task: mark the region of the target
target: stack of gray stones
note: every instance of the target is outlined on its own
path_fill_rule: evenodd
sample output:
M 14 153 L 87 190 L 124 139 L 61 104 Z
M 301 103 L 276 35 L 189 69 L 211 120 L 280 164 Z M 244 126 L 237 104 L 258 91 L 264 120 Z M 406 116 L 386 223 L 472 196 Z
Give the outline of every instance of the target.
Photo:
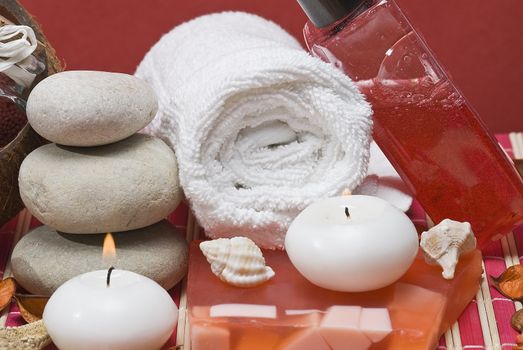
M 102 243 L 107 232 L 114 233 L 117 249 L 117 259 L 114 263 L 115 267 L 136 272 L 149 277 L 167 289 L 173 287 L 186 274 L 188 250 L 186 241 L 165 218 L 177 207 L 181 200 L 182 191 L 179 185 L 177 164 L 174 152 L 160 139 L 137 133 L 155 117 L 158 104 L 155 93 L 148 84 L 130 75 L 115 73 L 88 71 L 67 71 L 50 76 L 38 84 L 32 91 L 27 104 L 27 114 L 29 122 L 36 132 L 53 143 L 42 146 L 28 155 L 20 168 L 19 183 L 21 197 L 28 210 L 44 225 L 31 231 L 20 240 L 12 253 L 11 262 L 13 274 L 20 285 L 32 294 L 49 295 L 68 279 L 85 272 L 107 268 L 102 259 Z

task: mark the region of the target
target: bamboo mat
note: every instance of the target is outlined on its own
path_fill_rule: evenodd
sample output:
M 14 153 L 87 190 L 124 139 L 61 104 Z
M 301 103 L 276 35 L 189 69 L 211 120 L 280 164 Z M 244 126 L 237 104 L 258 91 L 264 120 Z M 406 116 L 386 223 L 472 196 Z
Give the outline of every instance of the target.
M 473 349 L 500 350 L 508 350 L 516 346 L 515 341 L 517 333 L 510 327 L 510 318 L 515 311 L 523 308 L 520 302 L 515 303 L 503 296 L 492 287 L 486 277 L 488 275 L 498 276 L 508 267 L 521 262 L 522 257 L 519 252 L 523 252 L 523 225 L 499 241 L 494 242 L 483 251 L 483 261 L 484 273 L 480 290 L 455 324 L 441 338 L 438 349 L 458 350 Z M 10 269 L 9 258 L 12 248 L 21 237 L 39 224 L 25 208 L 19 215 L 0 229 L 0 270 L 4 278 L 11 275 Z M 165 349 L 190 350 L 189 329 L 186 308 L 186 280 L 170 291 L 173 298 L 179 306 L 180 312 L 179 323 L 170 341 L 166 344 Z M 188 242 L 196 239 L 202 235 L 202 231 L 192 214 L 184 204 L 168 217 L 185 236 Z M 511 133 L 503 135 L 498 135 L 498 140 L 509 155 L 515 158 L 523 158 L 523 133 Z M 10 309 L 0 314 L 0 326 L 15 326 L 23 323 L 14 304 Z M 415 203 L 409 214 L 416 225 L 430 226 L 431 222 L 425 215 L 421 207 Z M 50 345 L 49 350 L 56 349 Z

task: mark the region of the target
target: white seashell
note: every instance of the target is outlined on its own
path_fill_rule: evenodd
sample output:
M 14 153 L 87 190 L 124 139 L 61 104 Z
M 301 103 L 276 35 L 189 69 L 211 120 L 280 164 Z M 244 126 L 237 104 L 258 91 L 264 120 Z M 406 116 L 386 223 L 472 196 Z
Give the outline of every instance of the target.
M 230 239 L 226 238 L 222 238 L 210 241 L 205 241 L 200 244 L 200 248 L 210 264 L 212 272 L 223 281 L 232 285 L 239 287 L 250 287 L 258 285 L 272 278 L 275 274 L 273 270 L 265 265 L 265 260 L 259 247 L 251 240 L 245 237 L 235 237 Z
M 471 251 L 476 248 L 476 239 L 471 229 L 470 223 L 466 222 L 457 222 L 446 218 L 437 225 L 422 233 L 420 245 L 424 253 L 426 262 L 430 264 L 439 264 L 443 269 L 442 275 L 446 279 L 452 279 L 454 276 L 455 268 L 458 262 L 460 255 Z

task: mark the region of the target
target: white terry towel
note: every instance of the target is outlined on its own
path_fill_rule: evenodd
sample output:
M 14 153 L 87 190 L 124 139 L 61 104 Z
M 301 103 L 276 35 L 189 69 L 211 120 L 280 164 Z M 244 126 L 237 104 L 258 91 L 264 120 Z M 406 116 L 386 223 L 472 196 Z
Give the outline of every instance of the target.
M 371 109 L 350 79 L 332 66 L 312 57 L 304 51 L 296 40 L 276 24 L 254 15 L 236 12 L 226 12 L 200 17 L 177 27 L 167 34 L 151 49 L 137 69 L 136 75 L 152 84 L 159 97 L 159 110 L 157 116 L 145 131 L 165 139 L 176 151 L 179 164 L 181 184 L 196 216 L 210 237 L 248 236 L 264 248 L 282 248 L 286 231 L 293 218 L 310 203 L 320 198 L 338 195 L 345 189 L 354 190 L 365 177 L 368 163 L 371 126 Z

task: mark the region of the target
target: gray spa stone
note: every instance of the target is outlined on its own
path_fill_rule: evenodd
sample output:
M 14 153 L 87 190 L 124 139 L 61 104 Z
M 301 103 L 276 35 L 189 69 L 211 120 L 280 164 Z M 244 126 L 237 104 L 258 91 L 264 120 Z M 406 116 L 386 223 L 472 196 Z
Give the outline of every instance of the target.
M 128 74 L 93 71 L 64 71 L 50 76 L 39 83 L 32 91 L 27 102 L 27 115 L 29 123 L 42 136 L 55 143 L 72 146 L 96 146 L 116 142 L 132 135 L 148 124 L 154 117 L 158 107 L 157 98 L 154 91 L 150 85 L 144 81 Z
M 61 232 L 74 233 L 99 233 L 125 231 L 145 227 L 164 219 L 175 209 L 181 200 L 182 192 L 179 185 L 177 164 L 174 152 L 161 140 L 148 135 L 136 134 L 115 144 L 88 148 L 71 147 L 52 144 L 44 145 L 28 155 L 20 166 L 19 183 L 21 198 L 31 213 L 43 223 Z
M 31 293 L 42 295 L 50 295 L 63 283 L 73 277 L 85 272 L 108 268 L 102 261 L 102 245 L 105 234 L 91 235 L 74 235 L 60 233 L 46 226 L 41 226 L 28 233 L 18 243 L 14 249 L 11 259 L 11 265 L 13 274 L 18 283 Z M 116 242 L 117 256 L 115 267 L 136 272 L 154 280 L 166 289 L 170 289 L 183 278 L 187 271 L 188 255 L 188 248 L 185 240 L 170 223 L 164 220 L 154 225 L 138 230 L 113 234 Z

